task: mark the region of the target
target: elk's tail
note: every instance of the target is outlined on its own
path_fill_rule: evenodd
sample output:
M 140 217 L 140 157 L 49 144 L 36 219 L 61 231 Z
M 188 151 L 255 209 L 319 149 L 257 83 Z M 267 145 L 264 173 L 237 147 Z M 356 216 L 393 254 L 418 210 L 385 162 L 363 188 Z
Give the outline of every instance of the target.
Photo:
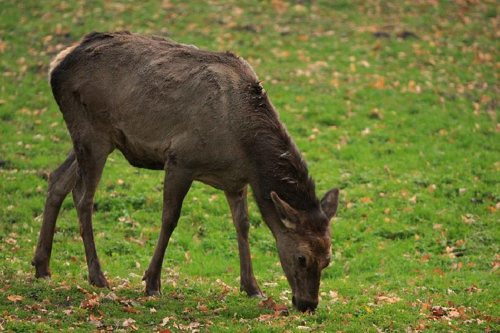
M 51 79 L 52 73 L 57 66 L 63 61 L 65 57 L 75 49 L 79 44 L 79 43 L 62 50 L 60 53 L 58 53 L 56 57 L 51 61 L 48 74 L 48 78 L 49 84 Z

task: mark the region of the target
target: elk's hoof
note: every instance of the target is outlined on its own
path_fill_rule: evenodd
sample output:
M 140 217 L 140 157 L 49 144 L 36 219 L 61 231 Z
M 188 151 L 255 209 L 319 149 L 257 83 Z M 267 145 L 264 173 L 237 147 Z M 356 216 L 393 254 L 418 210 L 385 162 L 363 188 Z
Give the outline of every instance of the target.
M 160 290 L 147 290 L 145 291 L 148 296 L 161 296 L 162 294 Z
M 51 273 L 49 268 L 47 264 L 41 263 L 37 263 L 35 259 L 33 259 L 31 263 L 35 268 L 35 277 L 38 278 L 45 278 L 47 279 L 51 277 Z
M 247 293 L 248 297 L 252 298 L 263 299 L 267 298 L 265 294 L 261 291 L 260 287 L 255 283 L 251 285 L 246 285 L 246 286 L 242 284 L 240 287 L 240 291 L 245 292 Z
M 89 282 L 90 284 L 99 288 L 109 288 L 109 285 L 106 279 L 102 273 L 99 274 L 99 275 L 92 277 L 89 278 Z
M 35 274 L 35 278 L 40 279 L 50 279 L 51 277 L 51 275 L 50 271 L 46 271 L 40 272 L 37 270 Z
M 144 275 L 142 280 L 146 282 L 146 284 L 145 293 L 149 296 L 158 296 L 162 295 L 161 290 L 161 280 L 159 276 L 160 275 L 151 274 L 149 270 L 147 270 Z
M 248 296 L 251 298 L 261 299 L 265 299 L 268 297 L 263 293 L 261 292 L 256 294 L 250 295 Z

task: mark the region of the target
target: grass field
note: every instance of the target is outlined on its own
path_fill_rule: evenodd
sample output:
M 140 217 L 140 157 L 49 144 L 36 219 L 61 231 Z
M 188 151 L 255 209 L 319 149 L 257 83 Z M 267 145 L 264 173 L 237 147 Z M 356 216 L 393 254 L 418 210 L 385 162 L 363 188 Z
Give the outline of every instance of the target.
M 500 145 L 498 117 L 499 30 L 498 1 L 416 1 L 176 1 L 20 1 L 0 0 L 0 331 L 104 330 L 299 331 L 351 332 L 379 331 L 500 331 L 500 258 L 499 189 Z M 88 284 L 84 250 L 71 197 L 66 198 L 58 222 L 51 264 L 53 279 L 37 281 L 30 263 L 40 228 L 48 174 L 64 160 L 71 147 L 69 136 L 45 76 L 52 56 L 90 31 L 124 30 L 164 36 L 211 50 L 233 50 L 253 65 L 282 119 L 305 156 L 321 197 L 332 186 L 341 188 L 341 206 L 332 224 L 332 263 L 323 273 L 319 309 L 313 314 L 300 314 L 291 308 L 289 288 L 277 256 L 274 240 L 251 197 L 251 244 L 255 273 L 263 291 L 277 303 L 249 299 L 239 291 L 239 268 L 236 237 L 223 193 L 197 182 L 186 197 L 181 219 L 167 251 L 163 274 L 163 297 L 149 299 L 143 294 L 142 275 L 152 256 L 160 228 L 163 173 L 131 168 L 118 151 L 110 156 L 96 198 L 94 224 L 98 252 L 112 290 L 97 289 Z M 290 311 L 274 311 L 284 304 Z

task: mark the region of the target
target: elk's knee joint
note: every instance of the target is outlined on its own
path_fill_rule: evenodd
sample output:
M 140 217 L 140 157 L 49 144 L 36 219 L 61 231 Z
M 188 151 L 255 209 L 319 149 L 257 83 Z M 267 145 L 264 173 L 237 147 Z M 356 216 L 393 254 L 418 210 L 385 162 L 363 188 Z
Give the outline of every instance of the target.
M 92 199 L 84 197 L 75 205 L 78 207 L 76 207 L 78 211 L 85 211 L 89 209 L 92 209 L 93 205 L 93 199 Z

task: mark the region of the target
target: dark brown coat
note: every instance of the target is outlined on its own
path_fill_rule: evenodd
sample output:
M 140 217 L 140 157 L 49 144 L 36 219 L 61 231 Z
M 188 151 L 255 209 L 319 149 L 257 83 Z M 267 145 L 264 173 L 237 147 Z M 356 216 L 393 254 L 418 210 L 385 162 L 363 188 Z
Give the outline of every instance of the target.
M 120 150 L 129 162 L 137 167 L 166 171 L 162 230 L 154 256 L 145 274 L 146 290 L 150 295 L 160 293 L 160 272 L 165 250 L 177 222 L 184 197 L 193 181 L 201 181 L 224 191 L 229 202 L 238 236 L 240 255 L 242 288 L 251 296 L 263 295 L 253 275 L 248 242 L 248 216 L 246 203 L 247 183 L 252 186 L 262 215 L 276 239 L 281 262 L 294 294 L 293 303 L 300 311 L 313 310 L 317 304 L 320 272 L 327 264 L 330 254 L 330 236 L 329 221 L 335 213 L 338 202 L 338 190 L 331 190 L 320 203 L 316 196 L 313 182 L 309 176 L 306 164 L 281 122 L 276 111 L 250 65 L 235 54 L 205 51 L 163 38 L 137 35 L 125 31 L 113 33 L 90 33 L 79 44 L 62 52 L 51 65 L 50 81 L 54 95 L 70 132 L 74 147 L 68 158 L 51 176 L 41 234 L 33 263 L 39 277 L 50 276 L 49 261 L 56 218 L 63 199 L 72 190 L 77 209 L 89 268 L 90 283 L 100 286 L 106 286 L 95 248 L 91 220 L 93 199 L 107 156 L 115 149 Z

